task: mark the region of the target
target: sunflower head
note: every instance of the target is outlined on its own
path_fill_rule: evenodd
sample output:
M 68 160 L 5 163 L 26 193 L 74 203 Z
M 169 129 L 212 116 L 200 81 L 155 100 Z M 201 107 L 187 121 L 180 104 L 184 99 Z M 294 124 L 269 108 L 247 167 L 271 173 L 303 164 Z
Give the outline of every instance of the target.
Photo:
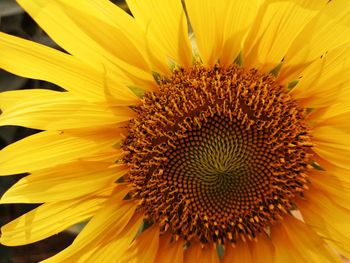
M 305 119 L 306 113 L 288 94 L 284 87 L 279 86 L 270 74 L 260 74 L 254 69 L 248 71 L 236 65 L 224 69 L 218 65 L 209 70 L 197 64 L 189 70 L 177 69 L 170 78 L 163 78 L 159 85 L 159 91 L 145 94 L 142 105 L 134 109 L 139 114 L 129 123 L 129 133 L 122 147 L 128 154 L 121 160 L 131 168 L 129 174 L 125 176 L 135 189 L 133 196 L 142 201 L 141 206 L 149 219 L 158 223 L 162 231 L 180 236 L 186 240 L 194 239 L 203 243 L 214 242 L 223 243 L 227 241 L 235 243 L 239 240 L 253 239 L 272 223 L 281 219 L 289 211 L 295 208 L 292 200 L 296 195 L 300 196 L 307 187 L 307 175 L 311 154 L 310 148 L 312 144 Z
M 43 203 L 39 207 L 2 227 L 1 243 L 12 246 L 30 243 L 43 239 L 82 221 L 89 221 L 71 245 L 45 262 L 52 262 L 238 262 L 278 263 L 287 262 L 340 262 L 340 254 L 350 258 L 349 199 L 350 177 L 350 139 L 348 122 L 350 95 L 348 90 L 350 63 L 350 2 L 318 0 L 261 0 L 243 1 L 177 0 L 127 1 L 131 16 L 107 0 L 60 0 L 40 1 L 17 0 L 23 7 L 66 52 L 62 52 L 2 33 L 0 37 L 0 67 L 21 76 L 49 81 L 62 87 L 66 92 L 33 89 L 0 93 L 1 108 L 0 125 L 18 125 L 38 129 L 42 131 L 8 146 L 0 152 L 0 175 L 30 173 L 6 192 L 1 199 L 1 203 Z

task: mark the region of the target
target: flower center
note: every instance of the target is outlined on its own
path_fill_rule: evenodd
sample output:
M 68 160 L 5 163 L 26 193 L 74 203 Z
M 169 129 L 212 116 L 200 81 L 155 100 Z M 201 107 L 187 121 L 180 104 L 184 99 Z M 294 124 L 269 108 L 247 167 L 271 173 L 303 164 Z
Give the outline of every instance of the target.
M 305 120 L 305 111 L 297 106 L 284 87 L 277 85 L 272 75 L 260 74 L 256 69 L 246 70 L 234 65 L 227 68 L 215 67 L 210 70 L 198 65 L 188 70 L 179 69 L 174 71 L 171 77 L 162 79 L 159 85 L 159 91 L 145 94 L 142 105 L 135 108 L 138 116 L 129 123 L 129 133 L 121 147 L 127 152 L 122 161 L 130 166 L 130 171 L 125 180 L 133 185 L 133 197 L 140 200 L 140 207 L 152 222 L 156 222 L 163 232 L 167 231 L 186 240 L 198 240 L 203 243 L 212 242 L 235 242 L 239 239 L 254 239 L 261 232 L 295 208 L 293 199 L 307 189 L 307 171 L 309 167 L 311 142 Z

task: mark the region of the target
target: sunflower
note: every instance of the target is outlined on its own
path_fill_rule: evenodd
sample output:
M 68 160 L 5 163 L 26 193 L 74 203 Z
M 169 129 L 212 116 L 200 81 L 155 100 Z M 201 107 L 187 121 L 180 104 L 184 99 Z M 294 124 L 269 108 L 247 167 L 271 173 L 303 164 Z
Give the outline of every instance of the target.
M 35 134 L 9 145 L 0 152 L 0 175 L 29 173 L 2 196 L 1 203 L 40 203 L 38 207 L 1 228 L 1 243 L 8 246 L 17 246 L 42 240 L 80 222 L 89 221 L 71 245 L 45 262 L 294 262 L 341 262 L 340 254 L 350 258 L 350 164 L 350 126 L 348 120 L 350 109 L 350 2 L 346 0 L 236 0 L 232 1 L 178 0 L 127 1 L 132 16 L 106 0 L 17 0 L 21 5 L 66 53 L 0 32 L 0 68 L 20 76 L 48 81 L 64 88 L 64 92 L 41 89 L 30 89 L 0 93 L 1 108 L 0 125 L 17 125 L 41 130 Z

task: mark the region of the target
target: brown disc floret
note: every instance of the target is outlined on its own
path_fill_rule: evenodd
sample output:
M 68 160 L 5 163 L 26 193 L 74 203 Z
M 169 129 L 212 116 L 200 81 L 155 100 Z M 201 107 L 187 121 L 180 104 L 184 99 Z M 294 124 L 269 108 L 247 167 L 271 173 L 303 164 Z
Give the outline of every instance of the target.
M 162 232 L 168 231 L 187 240 L 198 240 L 203 243 L 212 242 L 235 242 L 239 239 L 254 239 L 256 235 L 294 209 L 293 199 L 307 189 L 307 170 L 309 169 L 311 141 L 305 121 L 306 114 L 288 94 L 287 90 L 276 83 L 274 77 L 268 74 L 260 74 L 256 69 L 246 70 L 235 65 L 226 68 L 216 67 L 209 69 L 197 65 L 188 70 L 180 69 L 175 70 L 171 77 L 162 79 L 159 85 L 159 91 L 145 94 L 142 105 L 135 108 L 138 116 L 129 123 L 129 132 L 123 144 L 123 148 L 127 153 L 122 161 L 130 166 L 130 172 L 125 178 L 133 187 L 132 197 L 140 200 L 140 207 L 150 220 L 159 224 Z

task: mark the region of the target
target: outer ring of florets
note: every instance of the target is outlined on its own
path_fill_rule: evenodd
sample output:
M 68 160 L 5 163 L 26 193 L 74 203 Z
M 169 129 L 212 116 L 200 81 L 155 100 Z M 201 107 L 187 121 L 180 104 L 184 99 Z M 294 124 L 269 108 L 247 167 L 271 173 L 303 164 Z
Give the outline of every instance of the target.
M 150 220 L 158 223 L 163 232 L 168 231 L 187 240 L 196 239 L 203 243 L 212 242 L 235 242 L 239 239 L 254 239 L 256 235 L 294 209 L 293 199 L 307 189 L 307 173 L 309 166 L 312 145 L 305 120 L 306 112 L 298 106 L 285 89 L 277 84 L 271 75 L 261 74 L 256 70 L 246 70 L 234 65 L 225 69 L 217 66 L 212 69 L 196 66 L 188 70 L 179 69 L 174 71 L 172 77 L 160 80 L 159 91 L 145 94 L 142 105 L 134 109 L 139 115 L 129 123 L 130 131 L 123 145 L 123 149 L 128 152 L 122 161 L 130 166 L 131 170 L 125 179 L 134 186 L 133 197 L 141 200 L 140 207 Z

